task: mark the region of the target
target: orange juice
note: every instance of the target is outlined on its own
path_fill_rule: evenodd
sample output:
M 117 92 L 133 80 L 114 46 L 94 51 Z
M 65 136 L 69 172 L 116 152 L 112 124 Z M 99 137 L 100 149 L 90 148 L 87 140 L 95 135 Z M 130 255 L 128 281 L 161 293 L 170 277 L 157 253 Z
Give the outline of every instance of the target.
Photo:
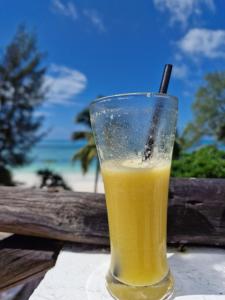
M 109 223 L 111 246 L 111 266 L 110 268 L 112 275 L 122 282 L 129 285 L 140 286 L 150 285 L 161 281 L 167 274 L 169 270 L 166 255 L 166 230 L 168 189 L 170 170 L 170 163 L 164 162 L 151 163 L 134 160 L 127 160 L 125 161 L 107 161 L 102 164 L 102 173 L 105 189 Z

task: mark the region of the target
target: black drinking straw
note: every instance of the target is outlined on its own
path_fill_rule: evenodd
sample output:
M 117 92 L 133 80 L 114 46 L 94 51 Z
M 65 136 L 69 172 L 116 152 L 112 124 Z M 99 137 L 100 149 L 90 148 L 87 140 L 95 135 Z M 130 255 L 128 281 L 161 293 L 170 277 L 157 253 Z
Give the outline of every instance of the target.
M 173 66 L 170 64 L 166 64 L 164 68 L 163 74 L 159 90 L 159 94 L 160 93 L 166 94 L 168 89 L 170 79 L 171 75 L 172 69 Z
M 143 161 L 151 158 L 152 157 L 155 140 L 157 129 L 159 125 L 159 122 L 162 109 L 162 104 L 158 103 L 155 108 L 154 112 L 153 113 L 152 121 L 151 123 L 147 141 L 145 147 L 144 152 Z M 166 64 L 164 68 L 163 74 L 159 90 L 159 93 L 164 94 L 166 94 L 168 89 L 170 79 L 172 70 L 172 65 L 170 64 Z

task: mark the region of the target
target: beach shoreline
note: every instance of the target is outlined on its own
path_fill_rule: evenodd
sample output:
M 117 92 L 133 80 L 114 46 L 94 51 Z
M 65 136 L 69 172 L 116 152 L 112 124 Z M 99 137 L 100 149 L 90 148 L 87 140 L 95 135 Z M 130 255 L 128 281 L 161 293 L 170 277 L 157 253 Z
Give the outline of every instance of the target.
M 69 172 L 62 171 L 60 174 L 70 189 L 74 191 L 83 192 L 94 192 L 94 184 L 95 176 L 92 172 L 85 175 L 84 175 L 80 172 Z M 26 188 L 37 188 L 39 187 L 41 182 L 41 178 L 34 172 L 30 172 L 14 171 L 12 173 L 13 177 L 13 181 L 20 186 Z M 100 174 L 99 178 L 97 192 L 102 193 L 104 193 L 104 188 L 102 179 Z

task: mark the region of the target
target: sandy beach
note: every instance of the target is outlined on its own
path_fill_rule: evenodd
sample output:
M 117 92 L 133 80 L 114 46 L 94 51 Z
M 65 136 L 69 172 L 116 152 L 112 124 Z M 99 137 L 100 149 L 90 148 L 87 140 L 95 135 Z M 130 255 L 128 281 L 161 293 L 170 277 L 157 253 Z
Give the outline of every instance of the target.
M 74 173 L 70 172 L 63 172 L 63 170 L 60 174 L 63 178 L 68 186 L 74 191 L 93 192 L 94 190 L 94 173 L 90 173 L 86 175 L 82 175 L 81 173 L 75 172 Z M 29 188 L 34 187 L 38 187 L 40 184 L 40 177 L 36 174 L 33 172 L 21 172 L 14 171 L 13 174 L 13 180 L 20 185 L 20 186 Z M 104 189 L 102 179 L 99 175 L 99 179 L 97 192 L 102 193 L 104 192 Z

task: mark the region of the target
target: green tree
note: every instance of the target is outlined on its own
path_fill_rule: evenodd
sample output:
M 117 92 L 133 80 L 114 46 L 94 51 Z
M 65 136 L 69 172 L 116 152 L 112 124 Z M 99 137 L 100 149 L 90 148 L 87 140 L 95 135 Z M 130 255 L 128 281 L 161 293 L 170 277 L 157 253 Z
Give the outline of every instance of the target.
M 179 135 L 177 131 L 176 133 L 176 136 L 174 144 L 173 153 L 172 159 L 174 160 L 179 159 L 182 154 L 184 151 L 185 146 L 185 142 L 182 136 Z
M 205 85 L 199 88 L 196 94 L 196 97 L 192 107 L 194 115 L 193 121 L 187 125 L 186 129 L 184 130 L 183 137 L 185 141 L 185 147 L 188 148 L 195 144 L 197 142 L 203 137 L 212 137 L 216 140 L 225 143 L 225 71 L 221 72 L 208 73 L 205 77 Z
M 172 165 L 172 169 L 171 176 L 176 177 L 185 177 L 208 178 L 225 178 L 225 151 L 219 150 L 214 146 L 207 146 L 191 153 L 183 153 L 178 160 L 173 160 Z
M 97 185 L 99 176 L 100 168 L 98 157 L 93 135 L 91 130 L 91 126 L 89 110 L 90 109 L 86 108 L 80 112 L 76 117 L 75 122 L 78 124 L 84 125 L 85 126 L 85 130 L 79 131 L 74 132 L 72 135 L 72 139 L 76 141 L 82 140 L 86 140 L 86 144 L 82 147 L 75 153 L 73 157 L 73 161 L 80 161 L 81 163 L 82 170 L 84 174 L 87 173 L 90 167 L 91 164 L 95 159 L 96 161 L 95 182 L 94 185 L 94 192 L 97 192 Z
M 0 173 L 4 174 L 9 166 L 19 166 L 29 161 L 28 155 L 29 151 L 35 143 L 39 141 L 42 135 L 39 131 L 42 121 L 42 117 L 35 117 L 34 111 L 43 102 L 45 94 L 43 87 L 44 76 L 46 69 L 41 65 L 43 54 L 38 51 L 36 36 L 32 33 L 27 31 L 24 26 L 20 26 L 11 42 L 5 49 L 0 60 Z M 0 176 L 0 183 L 4 184 L 4 176 Z

